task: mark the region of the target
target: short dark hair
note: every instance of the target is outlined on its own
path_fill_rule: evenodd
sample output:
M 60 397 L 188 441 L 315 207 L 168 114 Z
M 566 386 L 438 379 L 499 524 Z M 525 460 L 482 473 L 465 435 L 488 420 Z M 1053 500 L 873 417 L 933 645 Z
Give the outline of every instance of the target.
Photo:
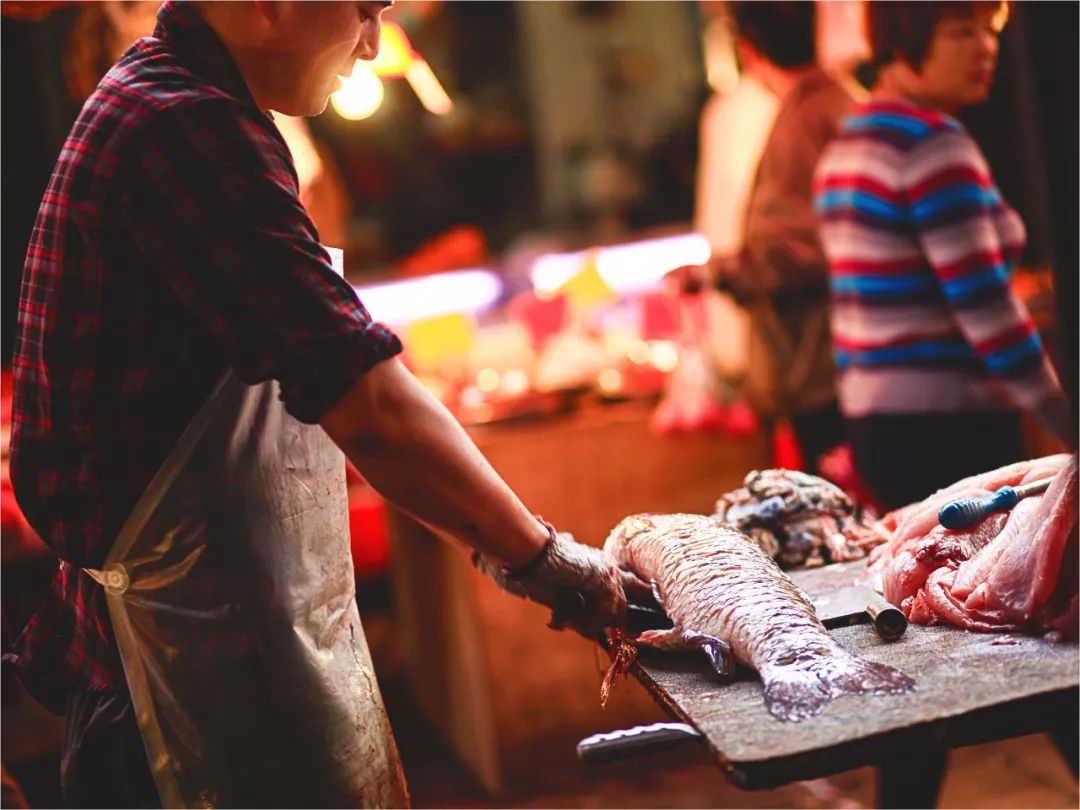
M 914 2 L 883 0 L 870 0 L 867 4 L 867 26 L 875 64 L 881 66 L 901 58 L 916 70 L 921 68 L 926 57 L 935 28 L 940 21 L 947 18 L 966 18 L 975 15 L 977 11 L 986 9 L 997 10 L 1008 7 L 1005 0 L 980 0 L 976 3 L 963 0 L 930 0 L 926 2 Z
M 748 41 L 771 62 L 780 68 L 796 68 L 811 64 L 816 60 L 815 33 L 816 3 L 805 0 L 736 0 L 728 4 L 739 35 Z

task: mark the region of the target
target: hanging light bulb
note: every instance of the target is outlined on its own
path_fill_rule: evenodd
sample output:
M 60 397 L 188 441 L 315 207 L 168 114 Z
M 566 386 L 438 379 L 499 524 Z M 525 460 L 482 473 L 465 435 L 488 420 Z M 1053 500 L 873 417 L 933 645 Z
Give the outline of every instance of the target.
M 332 106 L 339 115 L 348 120 L 360 120 L 368 118 L 378 109 L 384 98 L 385 90 L 382 82 L 368 63 L 358 60 L 350 77 L 340 76 L 341 86 L 331 97 Z

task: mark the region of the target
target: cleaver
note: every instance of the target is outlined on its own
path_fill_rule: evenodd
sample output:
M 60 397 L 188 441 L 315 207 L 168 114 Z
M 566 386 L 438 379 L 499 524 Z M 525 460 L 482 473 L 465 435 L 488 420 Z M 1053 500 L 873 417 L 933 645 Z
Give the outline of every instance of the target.
M 906 631 L 908 620 L 904 613 L 871 587 L 864 585 L 853 585 L 819 595 L 811 599 L 819 619 L 825 627 L 831 629 L 866 622 L 871 623 L 878 634 L 884 639 L 890 641 L 900 638 Z
M 905 633 L 908 621 L 904 613 L 871 587 L 864 585 L 854 585 L 825 593 L 810 599 L 822 624 L 829 629 L 867 622 L 872 624 L 876 632 L 885 640 L 896 640 Z M 630 604 L 626 615 L 627 629 L 632 635 L 647 630 L 672 628 L 672 622 L 658 605 L 640 605 Z

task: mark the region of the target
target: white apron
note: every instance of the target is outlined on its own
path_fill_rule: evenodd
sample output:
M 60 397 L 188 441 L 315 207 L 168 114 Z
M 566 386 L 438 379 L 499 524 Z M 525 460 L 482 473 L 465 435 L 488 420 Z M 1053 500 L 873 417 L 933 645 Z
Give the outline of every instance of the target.
M 133 510 L 100 571 L 88 572 L 102 583 L 151 769 L 165 807 L 402 807 L 408 803 L 404 777 L 357 611 L 349 543 L 344 456 L 320 427 L 300 423 L 285 411 L 275 381 L 249 387 L 228 371 L 213 391 Z
M 248 387 L 230 371 L 223 376 L 135 507 L 100 571 L 86 571 L 103 585 L 137 719 L 164 807 L 406 807 L 409 801 L 404 776 L 358 614 L 350 546 L 344 455 L 320 427 L 301 423 L 285 411 L 276 381 Z M 342 251 L 327 247 L 334 269 L 342 275 Z

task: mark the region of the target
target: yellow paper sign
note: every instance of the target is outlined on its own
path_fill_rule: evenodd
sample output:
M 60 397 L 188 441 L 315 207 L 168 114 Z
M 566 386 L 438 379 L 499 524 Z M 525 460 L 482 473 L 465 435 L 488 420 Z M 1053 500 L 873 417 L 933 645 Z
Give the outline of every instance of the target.
M 581 269 L 561 286 L 557 291 L 566 294 L 574 307 L 580 309 L 610 300 L 615 297 L 614 293 L 599 273 L 596 263 L 595 253 L 590 250 L 585 256 Z
M 443 362 L 467 357 L 476 341 L 476 326 L 472 315 L 457 313 L 453 313 L 413 322 L 405 330 L 404 343 L 414 364 L 419 368 L 432 368 Z

